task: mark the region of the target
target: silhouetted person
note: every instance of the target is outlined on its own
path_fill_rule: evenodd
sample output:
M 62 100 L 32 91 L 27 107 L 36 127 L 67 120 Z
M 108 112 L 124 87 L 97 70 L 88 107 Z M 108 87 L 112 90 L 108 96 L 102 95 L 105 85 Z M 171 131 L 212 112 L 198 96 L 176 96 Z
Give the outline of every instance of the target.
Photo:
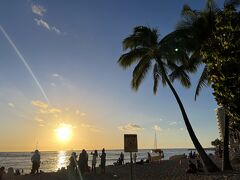
M 164 153 L 161 149 L 161 159 L 164 159 Z
M 196 173 L 197 171 L 196 165 L 194 164 L 189 160 L 188 169 L 187 168 L 186 173 Z
M 70 163 L 69 161 L 69 170 L 72 172 L 76 172 L 76 165 L 75 161 L 77 157 L 77 156 L 75 152 L 72 152 L 71 157 L 69 159 Z
M 197 156 L 195 151 L 194 150 L 192 157 L 193 155 L 193 158 L 194 160 Z
M 193 158 L 192 150 L 191 152 L 190 150 L 189 157 L 190 159 Z
M 97 150 L 95 150 L 93 154 L 92 152 L 93 157 L 92 158 L 92 171 L 96 173 L 96 165 L 98 154 Z
M 40 163 L 40 154 L 38 150 L 35 150 L 35 151 L 32 157 L 31 156 L 32 166 L 31 174 L 35 174 L 36 172 L 39 173 Z
M 134 161 L 135 165 L 137 161 L 137 154 L 135 152 L 133 157 Z
M 21 170 L 17 169 L 16 168 L 15 173 L 16 176 L 21 175 L 20 171 Z
M 124 155 L 121 151 L 120 157 L 121 165 L 124 164 Z
M 87 170 L 88 172 L 88 155 L 85 149 L 83 149 L 79 156 L 79 161 L 78 162 L 80 169 L 81 173 L 84 174 Z
M 148 156 L 146 162 L 146 163 L 150 163 L 151 161 L 151 155 L 148 151 Z
M 100 163 L 101 167 L 101 172 L 104 173 L 105 173 L 106 159 L 106 155 L 104 147 L 102 150 L 102 154 L 100 155 L 101 161 L 101 165 Z
M 199 172 L 203 172 L 203 166 L 201 162 L 199 161 L 201 160 L 197 160 L 197 169 Z
M 2 166 L 0 169 L 0 180 L 2 180 L 3 173 L 4 174 L 6 174 L 5 169 L 6 168 Z
M 113 165 L 122 165 L 122 162 L 120 156 L 117 161 L 118 162 L 114 162 Z

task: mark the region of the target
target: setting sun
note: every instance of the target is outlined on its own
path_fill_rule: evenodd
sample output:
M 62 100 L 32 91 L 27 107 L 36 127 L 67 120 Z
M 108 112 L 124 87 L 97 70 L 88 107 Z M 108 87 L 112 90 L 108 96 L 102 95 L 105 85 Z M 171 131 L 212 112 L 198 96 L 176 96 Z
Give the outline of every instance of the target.
M 61 124 L 56 130 L 56 134 L 59 141 L 66 141 L 70 139 L 72 134 L 71 125 L 63 124 Z

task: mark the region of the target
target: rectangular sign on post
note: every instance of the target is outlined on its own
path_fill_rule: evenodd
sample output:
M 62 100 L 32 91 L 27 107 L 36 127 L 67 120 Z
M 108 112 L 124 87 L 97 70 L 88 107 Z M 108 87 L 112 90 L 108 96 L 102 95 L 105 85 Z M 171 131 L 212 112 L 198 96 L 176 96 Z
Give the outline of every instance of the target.
M 124 152 L 138 152 L 137 136 L 136 134 L 124 134 Z

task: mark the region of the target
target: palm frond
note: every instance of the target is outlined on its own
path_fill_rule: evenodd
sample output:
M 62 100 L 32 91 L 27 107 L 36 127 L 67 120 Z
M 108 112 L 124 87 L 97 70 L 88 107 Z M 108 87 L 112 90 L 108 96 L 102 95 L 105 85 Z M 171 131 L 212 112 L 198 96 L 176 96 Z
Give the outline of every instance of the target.
M 199 65 L 203 63 L 202 60 L 202 56 L 201 58 L 200 53 L 199 49 L 198 49 L 194 51 L 191 55 L 189 59 L 187 64 L 185 64 L 186 71 L 190 73 L 192 73 L 196 72 L 199 66 Z
M 142 26 L 139 26 L 135 27 L 132 34 L 123 40 L 123 50 L 129 49 L 133 49 L 139 47 L 150 47 L 155 46 L 158 42 L 158 33 L 156 29 L 152 29 L 148 27 Z
M 189 88 L 191 85 L 190 78 L 186 72 L 185 71 L 185 67 L 183 65 L 179 66 L 177 66 L 177 65 L 173 63 L 169 63 L 169 67 L 172 69 L 172 73 L 169 75 L 169 79 L 173 82 L 176 79 L 178 79 L 183 86 Z
M 133 90 L 137 91 L 140 85 L 145 78 L 147 74 L 151 67 L 151 57 L 147 56 L 144 56 L 139 62 L 134 69 L 132 74 L 132 78 L 131 85 Z
M 240 4 L 240 0 L 225 0 L 224 5 L 224 7 L 230 7 L 237 8 Z
M 181 14 L 182 17 L 190 20 L 196 19 L 198 15 L 198 12 L 196 10 L 192 10 L 190 6 L 186 4 L 185 4 L 182 9 Z
M 200 92 L 203 87 L 205 86 L 205 87 L 210 85 L 211 82 L 210 81 L 208 77 L 207 68 L 207 66 L 205 65 L 202 73 L 197 85 L 195 93 L 195 101 Z
M 124 51 L 128 49 L 135 49 L 138 45 L 139 43 L 137 38 L 133 35 L 130 36 L 124 39 L 122 43 L 123 49 Z
M 203 12 L 209 13 L 210 12 L 218 12 L 220 10 L 217 5 L 215 1 L 216 0 L 207 0 L 205 7 L 203 10 Z
M 133 64 L 137 62 L 140 58 L 146 54 L 147 50 L 148 49 L 142 48 L 137 48 L 139 49 L 134 49 L 120 56 L 119 61 L 118 59 L 118 64 L 125 69 L 129 67 Z
M 167 73 L 168 73 L 166 66 L 167 68 L 167 64 L 162 61 L 158 59 L 157 58 L 158 70 L 158 74 L 159 78 L 161 78 L 162 85 L 165 86 L 166 86 L 167 81 L 166 81 L 165 77 L 167 77 Z
M 157 63 L 155 63 L 153 70 L 153 78 L 154 82 L 153 89 L 153 93 L 156 94 L 158 89 L 159 74 L 159 68 Z

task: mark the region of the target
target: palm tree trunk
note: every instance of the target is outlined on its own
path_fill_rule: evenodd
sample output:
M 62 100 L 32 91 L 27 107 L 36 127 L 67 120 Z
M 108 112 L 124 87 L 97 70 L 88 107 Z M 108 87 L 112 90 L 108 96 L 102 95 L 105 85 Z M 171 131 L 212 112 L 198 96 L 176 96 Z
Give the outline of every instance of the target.
M 193 130 L 186 113 L 182 103 L 176 91 L 172 85 L 172 84 L 169 80 L 167 76 L 167 74 L 165 78 L 166 80 L 166 81 L 173 93 L 176 99 L 181 111 L 184 121 L 191 139 L 202 160 L 204 164 L 207 171 L 210 172 L 216 172 L 220 171 L 218 167 L 217 167 L 206 153 L 201 145 L 198 140 Z
M 223 151 L 222 166 L 222 171 L 227 170 L 232 170 L 232 168 L 229 158 L 229 117 L 226 112 L 225 110 L 225 114 L 224 129 L 223 145 Z

